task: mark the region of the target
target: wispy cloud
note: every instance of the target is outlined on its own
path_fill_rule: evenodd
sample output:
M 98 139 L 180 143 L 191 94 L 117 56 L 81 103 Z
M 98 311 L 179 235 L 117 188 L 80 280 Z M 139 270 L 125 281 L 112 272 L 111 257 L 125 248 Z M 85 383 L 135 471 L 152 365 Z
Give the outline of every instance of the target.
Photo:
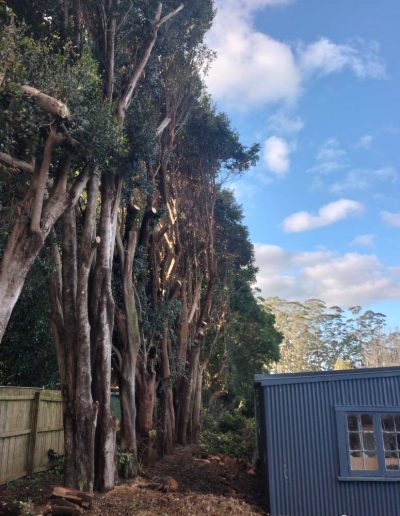
M 356 42 L 356 44 L 337 44 L 326 38 L 320 38 L 319 40 L 307 46 L 301 44 L 299 52 L 299 64 L 301 69 L 308 76 L 316 75 L 319 76 L 325 76 L 348 69 L 354 73 L 358 78 L 363 79 L 369 78 L 380 79 L 385 78 L 386 74 L 384 65 L 381 61 L 379 54 L 379 47 L 376 43 L 368 44 L 363 41 Z
M 290 167 L 290 162 L 291 146 L 285 139 L 275 136 L 271 136 L 265 141 L 264 150 L 264 159 L 268 170 L 278 177 L 282 177 L 286 175 Z
M 329 138 L 322 143 L 317 152 L 315 157 L 316 163 L 309 171 L 309 172 L 317 174 L 327 174 L 345 168 L 348 164 L 347 153 L 336 138 Z
M 259 269 L 257 284 L 264 297 L 273 296 L 279 296 L 286 299 L 304 300 L 308 298 L 319 298 L 325 301 L 330 305 L 339 305 L 345 307 L 357 305 L 363 305 L 380 300 L 396 298 L 400 296 L 400 277 L 393 268 L 388 266 L 382 262 L 373 254 L 348 253 L 342 254 L 326 249 L 304 252 L 291 253 L 278 246 L 262 244 L 255 244 L 256 265 Z
M 354 146 L 357 149 L 369 149 L 373 143 L 374 142 L 374 138 L 373 136 L 369 134 L 365 134 L 360 137 L 357 141 Z
M 217 51 L 217 58 L 211 67 L 207 80 L 208 86 L 212 94 L 230 105 L 232 109 L 243 110 L 271 103 L 292 103 L 298 99 L 304 90 L 305 83 L 310 79 L 340 72 L 348 69 L 359 78 L 370 78 L 379 79 L 385 77 L 385 68 L 379 56 L 379 49 L 377 45 L 363 42 L 342 44 L 337 44 L 326 38 L 322 38 L 310 44 L 293 45 L 277 40 L 255 28 L 254 19 L 257 11 L 263 8 L 280 6 L 292 3 L 286 0 L 216 0 L 217 14 L 213 27 L 208 36 L 208 45 Z
M 347 191 L 354 190 L 366 191 L 371 189 L 374 187 L 374 183 L 379 182 L 383 182 L 396 183 L 398 179 L 398 175 L 394 167 L 388 166 L 390 167 L 383 167 L 375 170 L 361 169 L 355 169 L 348 172 L 343 179 L 332 184 L 329 189 L 332 193 L 341 194 Z
M 382 219 L 387 225 L 395 227 L 400 227 L 400 213 L 385 211 L 384 211 L 380 214 Z
M 361 203 L 347 199 L 342 199 L 322 206 L 316 215 L 305 211 L 298 212 L 291 215 L 284 220 L 282 224 L 283 230 L 288 233 L 294 233 L 308 231 L 314 229 L 328 226 L 352 216 L 358 216 L 363 213 L 364 209 L 363 205 Z
M 290 134 L 297 133 L 303 129 L 305 125 L 304 121 L 298 116 L 293 116 L 281 111 L 277 112 L 269 117 L 267 126 L 270 131 L 281 134 Z
M 374 245 L 375 239 L 375 235 L 371 234 L 362 234 L 364 235 L 359 235 L 354 238 L 349 244 L 349 246 L 354 247 L 373 247 Z

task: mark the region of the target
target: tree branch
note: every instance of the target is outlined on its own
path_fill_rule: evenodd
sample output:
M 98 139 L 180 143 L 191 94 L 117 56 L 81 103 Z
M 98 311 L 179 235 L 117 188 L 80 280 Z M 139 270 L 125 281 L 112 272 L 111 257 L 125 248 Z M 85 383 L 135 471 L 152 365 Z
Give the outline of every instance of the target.
M 120 127 L 122 127 L 124 123 L 126 111 L 131 101 L 134 92 L 150 57 L 153 49 L 157 40 L 158 32 L 159 28 L 183 9 L 184 5 L 182 4 L 176 9 L 161 19 L 163 4 L 160 2 L 154 19 L 152 25 L 150 36 L 144 50 L 143 55 L 135 69 L 129 81 L 128 86 L 125 92 L 118 103 L 117 116 Z
M 171 118 L 167 117 L 160 123 L 160 124 L 157 129 L 156 134 L 158 136 L 160 136 L 163 132 L 169 125 L 171 122 Z
M 24 94 L 33 98 L 38 106 L 43 110 L 49 113 L 60 117 L 67 120 L 70 116 L 70 112 L 66 104 L 55 98 L 48 95 L 33 87 L 26 85 L 21 85 L 14 83 L 10 83 L 10 86 L 14 88 L 19 88 Z
M 0 152 L 0 161 L 12 167 L 13 168 L 32 173 L 34 172 L 34 167 L 33 165 L 21 160 L 16 159 L 6 153 Z
M 51 129 L 46 141 L 43 156 L 43 158 L 40 169 L 38 173 L 34 197 L 32 209 L 31 228 L 32 233 L 40 233 L 40 224 L 42 213 L 43 204 L 46 187 L 53 149 L 58 144 L 62 142 L 64 137 L 60 134 L 55 132 Z

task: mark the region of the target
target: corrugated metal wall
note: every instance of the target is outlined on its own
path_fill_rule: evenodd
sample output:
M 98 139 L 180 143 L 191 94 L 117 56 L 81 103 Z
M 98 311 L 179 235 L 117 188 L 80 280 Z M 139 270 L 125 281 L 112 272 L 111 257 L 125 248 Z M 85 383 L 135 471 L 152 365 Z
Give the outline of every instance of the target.
M 335 407 L 348 405 L 400 407 L 400 378 L 398 374 L 390 377 L 370 377 L 351 379 L 340 376 L 333 381 L 277 384 L 263 387 L 265 411 L 270 512 L 271 516 L 400 516 L 400 482 L 392 481 L 340 481 L 339 456 Z

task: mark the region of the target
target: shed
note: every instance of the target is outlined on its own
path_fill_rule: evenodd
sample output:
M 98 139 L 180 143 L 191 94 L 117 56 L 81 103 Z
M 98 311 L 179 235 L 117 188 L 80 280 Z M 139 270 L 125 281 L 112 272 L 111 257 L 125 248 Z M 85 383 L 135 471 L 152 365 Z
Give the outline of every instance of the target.
M 256 375 L 255 382 L 259 458 L 265 478 L 268 508 L 267 513 L 272 516 L 400 516 L 400 367 L 379 368 L 311 373 Z

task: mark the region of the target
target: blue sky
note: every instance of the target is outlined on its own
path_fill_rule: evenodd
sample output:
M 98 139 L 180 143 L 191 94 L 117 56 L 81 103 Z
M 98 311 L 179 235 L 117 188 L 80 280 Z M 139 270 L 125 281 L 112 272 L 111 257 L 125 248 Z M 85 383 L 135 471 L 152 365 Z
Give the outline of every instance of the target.
M 207 43 L 219 53 L 206 80 L 219 108 L 227 112 L 245 144 L 259 142 L 262 148 L 260 161 L 256 168 L 231 185 L 244 209 L 245 219 L 255 246 L 259 269 L 258 284 L 264 296 L 276 295 L 288 299 L 305 299 L 313 296 L 344 307 L 358 305 L 387 313 L 389 327 L 400 327 L 400 93 L 400 32 L 398 28 L 400 5 L 399 0 L 216 0 L 218 13 Z

